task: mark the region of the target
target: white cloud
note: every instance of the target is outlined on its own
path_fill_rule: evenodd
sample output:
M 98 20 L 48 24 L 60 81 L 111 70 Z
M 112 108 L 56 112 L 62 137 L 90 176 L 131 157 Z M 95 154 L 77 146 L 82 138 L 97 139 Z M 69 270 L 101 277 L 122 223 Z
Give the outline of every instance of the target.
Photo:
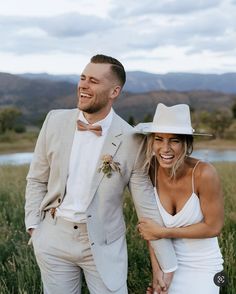
M 113 25 L 111 21 L 100 18 L 95 16 L 91 17 L 91 15 L 81 15 L 76 13 L 67 14 L 49 17 L 38 17 L 34 18 L 30 17 L 19 17 L 9 16 L 0 17 L 0 24 L 2 45 L 0 49 L 1 51 L 14 52 L 20 54 L 25 54 L 51 51 L 76 52 L 80 52 L 81 48 L 88 47 L 90 43 L 88 39 L 86 44 L 83 36 L 88 35 L 93 40 L 97 40 L 97 36 L 100 34 L 106 34 L 106 31 L 111 29 Z
M 160 0 L 156 1 L 150 0 L 143 1 L 129 0 L 124 1 L 126 2 L 121 2 L 113 0 L 113 7 L 112 12 L 113 16 L 117 15 L 117 17 L 124 16 L 130 16 L 152 14 L 185 14 L 217 7 L 223 0 L 200 0 L 196 1 L 184 0 L 178 1 L 180 0 Z
M 37 16 L 49 16 L 73 12 L 76 12 L 82 14 L 96 15 L 97 16 L 104 17 L 107 15 L 110 8 L 110 0 L 42 0 L 38 1 L 34 0 L 17 0 L 9 0 L 5 1 L 0 1 L 0 15 L 15 15 L 32 17 Z
M 34 6 L 31 0 L 21 0 L 21 8 L 16 0 L 10 0 L 0 3 L 0 71 L 4 68 L 1 59 L 9 55 L 14 56 L 16 72 L 28 66 L 30 72 L 43 67 L 37 62 L 41 59 L 46 71 L 59 71 L 54 58 L 58 58 L 58 65 L 68 57 L 68 61 L 81 59 L 77 56 L 83 56 L 83 60 L 98 52 L 111 55 L 121 59 L 127 64 L 130 70 L 134 68 L 144 69 L 173 71 L 180 70 L 194 71 L 199 70 L 199 60 L 206 59 L 205 63 L 201 63 L 202 70 L 210 70 L 227 71 L 236 53 L 236 8 L 231 0 L 184 0 L 180 1 L 174 0 L 148 0 L 144 2 L 133 0 L 120 1 L 110 0 L 48 0 L 34 1 Z M 70 66 L 72 72 L 76 70 L 72 61 L 64 66 L 66 72 Z

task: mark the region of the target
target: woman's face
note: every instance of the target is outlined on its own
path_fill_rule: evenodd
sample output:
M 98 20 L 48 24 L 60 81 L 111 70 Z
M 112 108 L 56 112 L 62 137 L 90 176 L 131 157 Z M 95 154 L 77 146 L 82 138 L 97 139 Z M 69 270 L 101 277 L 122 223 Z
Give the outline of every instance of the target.
M 184 150 L 184 144 L 183 142 L 178 135 L 174 134 L 159 133 L 155 133 L 154 135 L 153 150 L 155 154 L 160 166 L 164 168 L 172 168 L 181 155 L 183 154 Z

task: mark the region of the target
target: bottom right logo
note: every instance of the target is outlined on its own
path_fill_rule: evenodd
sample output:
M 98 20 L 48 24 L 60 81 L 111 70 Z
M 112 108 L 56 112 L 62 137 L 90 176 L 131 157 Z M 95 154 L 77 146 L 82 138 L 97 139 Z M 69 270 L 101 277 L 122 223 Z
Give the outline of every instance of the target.
M 222 287 L 220 286 L 225 286 L 227 283 L 227 277 L 225 272 L 223 271 L 216 273 L 214 277 L 214 282 L 217 286 Z

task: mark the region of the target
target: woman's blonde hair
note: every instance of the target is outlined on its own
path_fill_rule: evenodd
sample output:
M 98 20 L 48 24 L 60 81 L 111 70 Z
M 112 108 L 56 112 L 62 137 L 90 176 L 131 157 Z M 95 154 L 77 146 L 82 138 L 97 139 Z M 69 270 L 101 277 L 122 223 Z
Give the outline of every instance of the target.
M 178 134 L 177 136 L 183 144 L 183 151 L 172 168 L 171 174 L 171 178 L 175 178 L 177 170 L 182 164 L 183 163 L 186 156 L 190 156 L 193 150 L 193 137 L 192 135 L 188 135 Z M 153 147 L 155 135 L 153 132 L 152 134 L 148 135 L 146 141 L 146 159 L 144 165 L 145 169 L 149 171 L 155 155 L 153 152 Z

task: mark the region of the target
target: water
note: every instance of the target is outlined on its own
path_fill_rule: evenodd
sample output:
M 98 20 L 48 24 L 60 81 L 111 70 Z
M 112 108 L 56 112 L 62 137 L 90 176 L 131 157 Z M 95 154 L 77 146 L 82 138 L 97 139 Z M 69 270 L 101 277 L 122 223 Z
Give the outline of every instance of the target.
M 197 150 L 192 153 L 192 156 L 200 159 L 205 161 L 212 162 L 223 162 L 221 161 L 230 162 L 236 162 L 236 150 L 217 150 L 203 149 L 199 149 L 201 150 Z
M 236 150 L 220 150 L 200 149 L 202 150 L 197 150 L 193 152 L 192 156 L 205 161 L 214 162 L 220 162 L 224 161 L 229 162 L 236 162 Z M 32 161 L 33 153 L 27 152 L 29 153 L 17 153 L 0 155 L 0 165 L 17 165 L 28 164 Z
M 33 155 L 33 153 L 29 152 L 27 153 L 20 153 L 6 154 L 0 155 L 0 165 L 18 165 L 29 164 L 31 162 Z

